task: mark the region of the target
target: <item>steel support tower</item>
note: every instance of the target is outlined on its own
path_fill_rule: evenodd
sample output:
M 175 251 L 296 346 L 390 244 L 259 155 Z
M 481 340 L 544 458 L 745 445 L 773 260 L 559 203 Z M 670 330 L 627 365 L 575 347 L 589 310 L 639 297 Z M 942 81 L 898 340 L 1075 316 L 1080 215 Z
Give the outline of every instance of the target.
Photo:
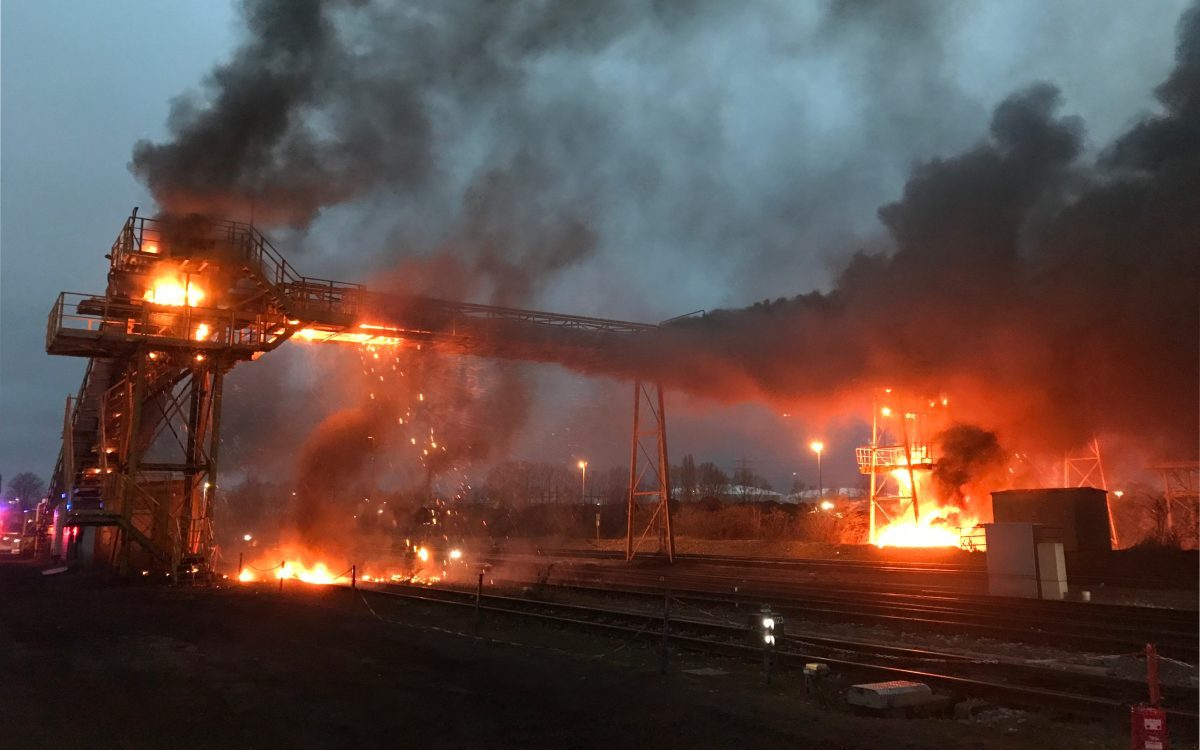
M 1180 542 L 1186 546 L 1196 543 L 1198 511 L 1200 507 L 1200 461 L 1177 461 L 1157 464 L 1148 468 L 1160 474 L 1164 486 L 1165 519 L 1166 529 L 1170 532 L 1175 532 L 1178 520 Z
M 627 519 L 625 559 L 631 561 L 648 534 L 656 531 L 659 553 L 672 563 L 675 557 L 675 545 L 671 519 L 671 489 L 666 434 L 666 423 L 664 394 L 661 384 L 648 384 L 639 380 L 634 383 L 633 424 L 630 469 L 630 480 L 627 499 Z M 642 504 L 640 498 L 653 498 L 652 510 L 640 533 L 637 528 L 642 525 L 638 517 L 646 506 Z
M 1100 445 L 1097 437 L 1093 436 L 1092 440 L 1079 452 L 1064 454 L 1063 467 L 1063 487 L 1095 487 L 1106 491 L 1106 507 L 1110 531 L 1110 540 L 1113 548 L 1119 548 L 1119 538 L 1112 509 L 1111 494 L 1108 488 L 1104 470 Z

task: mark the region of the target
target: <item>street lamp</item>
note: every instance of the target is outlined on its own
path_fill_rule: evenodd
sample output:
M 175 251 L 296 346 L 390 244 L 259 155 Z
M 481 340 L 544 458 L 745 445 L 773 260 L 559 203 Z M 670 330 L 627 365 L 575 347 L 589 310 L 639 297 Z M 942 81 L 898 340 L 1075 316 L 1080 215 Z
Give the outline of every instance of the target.
M 586 472 L 588 464 L 587 460 L 580 460 L 577 465 L 581 470 L 582 474 L 581 479 L 581 501 L 586 503 Z
M 588 463 L 586 460 L 579 460 L 577 465 L 581 470 L 581 504 L 586 505 L 586 474 Z M 597 508 L 595 514 L 595 524 L 596 544 L 597 550 L 600 545 L 600 511 L 597 502 Z
M 824 449 L 824 445 L 822 441 L 811 441 L 810 446 L 811 450 L 817 455 L 818 477 L 818 488 L 819 496 L 823 499 L 823 483 L 821 459 L 822 453 Z

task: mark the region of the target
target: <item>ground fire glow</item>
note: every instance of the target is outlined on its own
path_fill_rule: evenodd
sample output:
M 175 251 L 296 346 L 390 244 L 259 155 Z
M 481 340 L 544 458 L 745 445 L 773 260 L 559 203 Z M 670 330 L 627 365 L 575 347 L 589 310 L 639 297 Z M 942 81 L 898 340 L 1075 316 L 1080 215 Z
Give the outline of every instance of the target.
M 305 552 L 292 548 L 279 554 L 267 553 L 257 556 L 253 561 L 245 560 L 236 578 L 240 583 L 264 583 L 276 581 L 296 581 L 316 585 L 349 585 L 354 581 L 369 583 L 397 583 L 431 585 L 447 580 L 448 574 L 464 565 L 464 551 L 458 547 L 435 553 L 423 545 L 408 545 L 406 552 L 368 563 L 330 563 L 320 559 L 324 553 Z
M 876 547 L 947 547 L 958 546 L 960 542 L 960 533 L 957 526 L 948 525 L 945 517 L 958 509 L 952 508 L 933 508 L 922 512 L 922 518 L 918 524 L 908 520 L 898 521 L 885 526 L 877 532 Z
M 961 487 L 948 498 L 945 483 L 934 482 L 935 454 L 945 447 L 939 444 L 952 422 L 946 410 L 949 405 L 949 398 L 942 394 L 908 410 L 876 405 L 873 420 L 872 445 L 858 449 L 860 471 L 872 475 L 872 511 L 878 511 L 872 542 L 878 547 L 959 547 L 962 535 L 983 521 L 973 503 L 968 503 Z M 891 402 L 906 400 L 888 387 L 874 397 Z

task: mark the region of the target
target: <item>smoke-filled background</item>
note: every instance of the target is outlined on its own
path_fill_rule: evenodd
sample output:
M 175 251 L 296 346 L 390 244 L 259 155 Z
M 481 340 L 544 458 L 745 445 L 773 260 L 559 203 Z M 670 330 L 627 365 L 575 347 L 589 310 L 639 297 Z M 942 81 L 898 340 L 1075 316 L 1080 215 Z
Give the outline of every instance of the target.
M 774 477 L 811 468 L 801 446 L 813 432 L 831 438 L 828 471 L 847 475 L 874 387 L 888 385 L 951 393 L 958 418 L 996 432 L 1004 446 L 1058 452 L 1100 432 L 1129 439 L 1148 458 L 1195 450 L 1197 403 L 1197 11 L 1178 2 L 1133 9 L 1122 3 L 1002 4 L 513 2 L 277 2 L 242 3 L 233 47 L 210 73 L 171 102 L 166 131 L 137 143 L 129 166 L 163 210 L 220 214 L 262 224 L 303 272 L 462 299 L 652 321 L 703 308 L 722 310 L 671 326 L 659 343 L 566 362 L 583 374 L 658 376 L 674 387 L 673 451 L 754 459 Z M 226 422 L 227 455 L 261 470 L 290 470 L 328 430 L 366 430 L 357 353 L 292 349 L 237 371 L 231 384 L 240 407 Z M 627 429 L 626 386 L 562 375 L 556 368 L 482 365 L 484 383 L 507 382 L 517 407 L 478 421 L 494 431 L 480 455 L 591 456 L 620 462 Z M 467 405 L 450 422 L 485 412 Z

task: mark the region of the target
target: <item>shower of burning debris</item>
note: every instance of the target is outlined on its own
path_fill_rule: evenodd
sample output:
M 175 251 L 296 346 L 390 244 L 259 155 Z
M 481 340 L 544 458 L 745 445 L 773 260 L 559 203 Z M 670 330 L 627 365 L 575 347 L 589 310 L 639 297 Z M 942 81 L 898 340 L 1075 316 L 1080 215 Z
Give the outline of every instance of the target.
M 519 375 L 512 365 L 445 356 L 432 347 L 413 344 L 402 346 L 365 345 L 359 348 L 359 372 L 346 375 L 344 386 L 357 393 L 357 402 L 328 416 L 307 438 L 299 452 L 291 520 L 294 536 L 285 536 L 285 546 L 342 553 L 358 547 L 386 548 L 398 534 L 417 532 L 421 526 L 436 526 L 439 515 L 453 514 L 453 505 L 470 487 L 470 464 L 502 450 L 523 420 L 527 406 Z M 387 497 L 405 501 L 388 505 Z

